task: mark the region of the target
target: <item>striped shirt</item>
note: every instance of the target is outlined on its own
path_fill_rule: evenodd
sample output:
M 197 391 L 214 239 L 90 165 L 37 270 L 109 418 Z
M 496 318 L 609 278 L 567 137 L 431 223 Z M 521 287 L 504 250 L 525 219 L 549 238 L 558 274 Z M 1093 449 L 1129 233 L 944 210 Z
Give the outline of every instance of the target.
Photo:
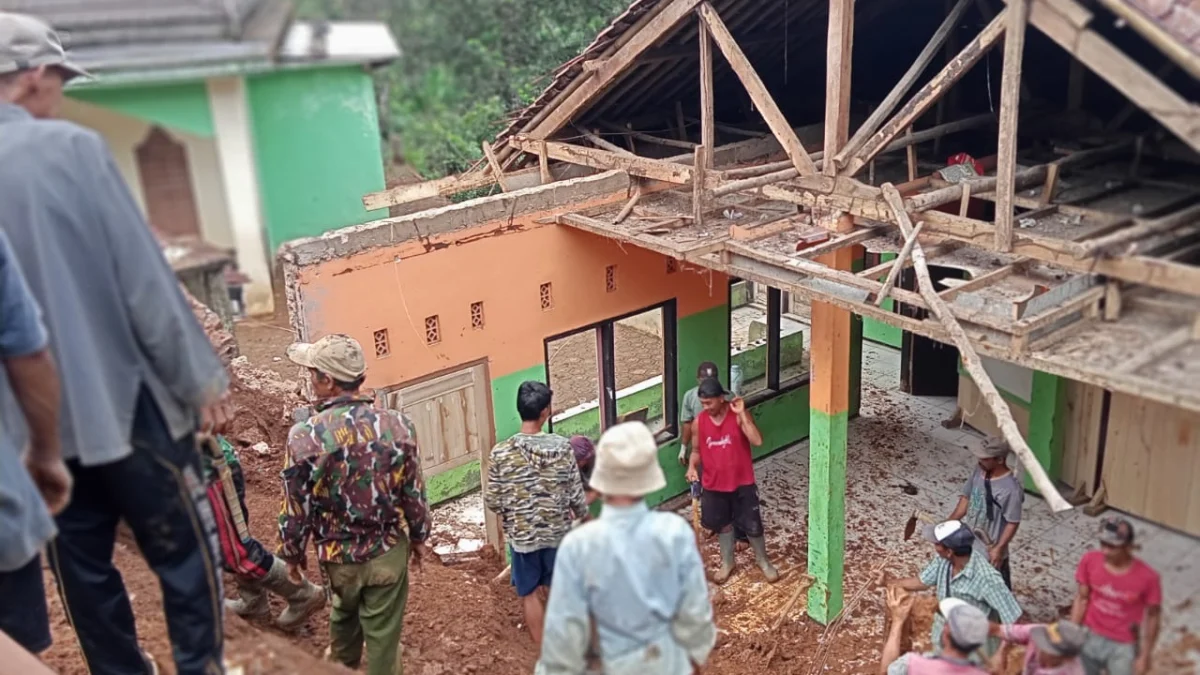
M 1013 625 L 1022 614 L 1022 610 L 1000 574 L 984 554 L 974 550 L 969 560 L 962 570 L 951 577 L 951 561 L 940 557 L 934 559 L 920 574 L 920 581 L 927 586 L 935 587 L 939 602 L 949 596 L 964 600 L 987 614 L 990 620 Z M 932 628 L 932 645 L 940 645 L 945 622 L 940 614 L 935 616 Z M 999 640 L 993 639 L 988 642 L 987 653 L 994 653 Z

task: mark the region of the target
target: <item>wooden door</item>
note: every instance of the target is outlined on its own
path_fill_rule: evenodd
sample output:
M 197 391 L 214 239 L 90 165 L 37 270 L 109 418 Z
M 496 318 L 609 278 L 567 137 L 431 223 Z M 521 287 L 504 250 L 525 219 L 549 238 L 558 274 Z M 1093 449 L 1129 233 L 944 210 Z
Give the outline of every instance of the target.
M 489 402 L 489 386 L 485 365 L 479 364 L 428 379 L 388 393 L 387 407 L 400 410 L 411 420 L 416 430 L 423 473 L 428 477 L 460 466 L 480 458 L 484 452 L 490 451 L 494 435 Z
M 1194 487 L 1200 483 L 1200 414 L 1175 407 L 1124 394 L 1112 393 L 1103 456 L 1103 480 L 1110 506 L 1200 537 L 1200 491 Z

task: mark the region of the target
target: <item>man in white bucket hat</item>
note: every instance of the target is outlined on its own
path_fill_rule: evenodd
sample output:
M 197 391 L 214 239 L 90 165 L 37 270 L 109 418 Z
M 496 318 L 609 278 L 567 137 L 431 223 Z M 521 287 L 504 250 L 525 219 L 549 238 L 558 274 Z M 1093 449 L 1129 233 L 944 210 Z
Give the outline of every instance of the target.
M 590 486 L 603 496 L 601 517 L 570 532 L 559 547 L 546 617 L 541 655 L 536 672 L 540 675 L 579 675 L 591 669 L 610 675 L 689 675 L 706 662 L 714 644 L 716 633 L 703 566 L 690 525 L 676 514 L 649 510 L 644 497 L 667 486 L 652 433 L 640 422 L 629 422 L 610 428 L 600 439 Z

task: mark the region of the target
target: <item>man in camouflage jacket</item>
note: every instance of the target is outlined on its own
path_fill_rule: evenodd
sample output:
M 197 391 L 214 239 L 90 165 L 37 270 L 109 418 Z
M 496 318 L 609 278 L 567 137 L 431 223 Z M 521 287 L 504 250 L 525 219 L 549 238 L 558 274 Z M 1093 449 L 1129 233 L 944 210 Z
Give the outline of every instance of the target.
M 359 392 L 365 377 L 365 361 L 360 343 L 345 335 L 329 335 L 312 344 L 293 344 L 286 353 L 293 362 L 309 369 L 316 406 L 312 416 L 290 429 L 284 475 L 285 500 L 279 520 L 281 544 L 277 555 L 287 562 L 292 579 L 302 579 L 308 538 L 312 537 L 333 596 L 330 624 L 330 656 L 336 661 L 355 669 L 361 662 L 365 640 L 369 675 L 401 675 L 399 644 L 408 589 L 408 565 L 410 558 L 419 568 L 429 530 L 427 507 L 415 433 L 410 421 L 397 411 L 376 407 L 371 395 Z

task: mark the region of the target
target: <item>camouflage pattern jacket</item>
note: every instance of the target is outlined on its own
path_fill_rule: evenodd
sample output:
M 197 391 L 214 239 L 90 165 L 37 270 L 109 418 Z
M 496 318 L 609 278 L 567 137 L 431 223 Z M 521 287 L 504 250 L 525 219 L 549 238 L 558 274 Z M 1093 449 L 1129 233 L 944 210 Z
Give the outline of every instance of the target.
M 494 447 L 491 451 L 484 505 L 499 516 L 509 545 L 517 552 L 526 553 L 546 548 L 555 548 L 570 529 L 574 518 L 583 518 L 587 513 L 586 497 L 573 451 L 567 439 L 556 434 L 529 434 L 519 433 Z
M 291 563 L 304 559 L 308 537 L 314 538 L 320 562 L 355 563 L 369 561 L 388 551 L 405 536 L 413 543 L 423 542 L 429 534 L 428 511 L 423 480 L 418 460 L 417 438 L 410 421 L 399 412 L 376 407 L 370 395 L 342 396 L 319 403 L 312 417 L 291 427 L 284 470 L 284 501 L 279 520 L 280 538 L 279 557 Z

